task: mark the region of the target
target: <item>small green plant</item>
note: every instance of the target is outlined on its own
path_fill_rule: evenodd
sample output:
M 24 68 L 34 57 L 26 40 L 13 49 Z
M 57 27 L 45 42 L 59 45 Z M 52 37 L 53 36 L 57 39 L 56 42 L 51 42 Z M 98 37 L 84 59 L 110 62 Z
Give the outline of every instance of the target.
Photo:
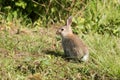
M 85 10 L 85 26 L 87 27 L 88 31 L 89 29 L 95 32 L 97 32 L 103 34 L 107 33 L 112 34 L 118 36 L 120 36 L 120 26 L 119 22 L 120 24 L 120 18 L 119 20 L 120 15 L 119 12 L 120 14 L 119 6 L 120 8 L 119 1 L 114 0 L 110 1 L 104 1 L 96 0 L 92 0 L 90 1 L 89 1 L 86 9 Z

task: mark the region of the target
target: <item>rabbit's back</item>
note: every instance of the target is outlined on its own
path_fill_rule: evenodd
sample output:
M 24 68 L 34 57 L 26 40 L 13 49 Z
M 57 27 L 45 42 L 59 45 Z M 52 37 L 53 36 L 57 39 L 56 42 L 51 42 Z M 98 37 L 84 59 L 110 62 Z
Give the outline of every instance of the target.
M 68 57 L 73 58 L 79 58 L 80 60 L 80 58 L 84 57 L 84 55 L 89 53 L 87 47 L 82 41 L 82 40 L 77 37 L 79 36 L 74 35 L 71 35 L 67 36 L 67 37 L 62 39 L 62 43 L 65 55 Z

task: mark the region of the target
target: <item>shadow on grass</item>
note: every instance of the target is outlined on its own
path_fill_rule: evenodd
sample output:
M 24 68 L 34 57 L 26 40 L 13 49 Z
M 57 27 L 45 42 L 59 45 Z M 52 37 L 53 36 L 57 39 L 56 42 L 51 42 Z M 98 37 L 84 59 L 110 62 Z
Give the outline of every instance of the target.
M 46 50 L 42 52 L 45 52 L 43 53 L 50 55 L 54 55 L 56 57 L 60 57 L 64 58 L 64 54 L 61 53 L 63 52 L 57 51 L 50 50 Z
M 50 55 L 54 55 L 56 57 L 60 57 L 64 59 L 64 60 L 69 62 L 78 63 L 79 62 L 80 63 L 82 62 L 78 60 L 73 58 L 70 58 L 64 55 L 65 54 L 59 51 L 45 50 L 47 51 L 43 51 L 44 53 Z

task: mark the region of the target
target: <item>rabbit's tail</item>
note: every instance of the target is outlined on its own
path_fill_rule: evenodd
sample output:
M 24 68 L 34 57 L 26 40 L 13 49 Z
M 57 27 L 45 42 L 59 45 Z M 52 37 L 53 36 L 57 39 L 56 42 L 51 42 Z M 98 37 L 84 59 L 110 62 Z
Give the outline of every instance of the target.
M 86 54 L 82 57 L 81 61 L 85 62 L 88 61 L 89 55 L 90 54 Z

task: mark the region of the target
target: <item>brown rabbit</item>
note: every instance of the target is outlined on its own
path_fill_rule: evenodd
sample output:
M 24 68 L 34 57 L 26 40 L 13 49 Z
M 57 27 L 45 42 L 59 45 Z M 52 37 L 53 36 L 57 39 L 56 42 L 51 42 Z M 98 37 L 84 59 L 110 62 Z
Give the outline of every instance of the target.
M 87 47 L 77 35 L 73 34 L 71 27 L 72 21 L 72 17 L 69 17 L 67 20 L 67 25 L 62 27 L 59 29 L 58 29 L 56 33 L 60 35 L 61 35 L 62 39 L 62 44 L 64 51 L 65 56 L 69 58 L 77 59 L 81 61 L 88 61 L 89 56 L 89 52 Z

